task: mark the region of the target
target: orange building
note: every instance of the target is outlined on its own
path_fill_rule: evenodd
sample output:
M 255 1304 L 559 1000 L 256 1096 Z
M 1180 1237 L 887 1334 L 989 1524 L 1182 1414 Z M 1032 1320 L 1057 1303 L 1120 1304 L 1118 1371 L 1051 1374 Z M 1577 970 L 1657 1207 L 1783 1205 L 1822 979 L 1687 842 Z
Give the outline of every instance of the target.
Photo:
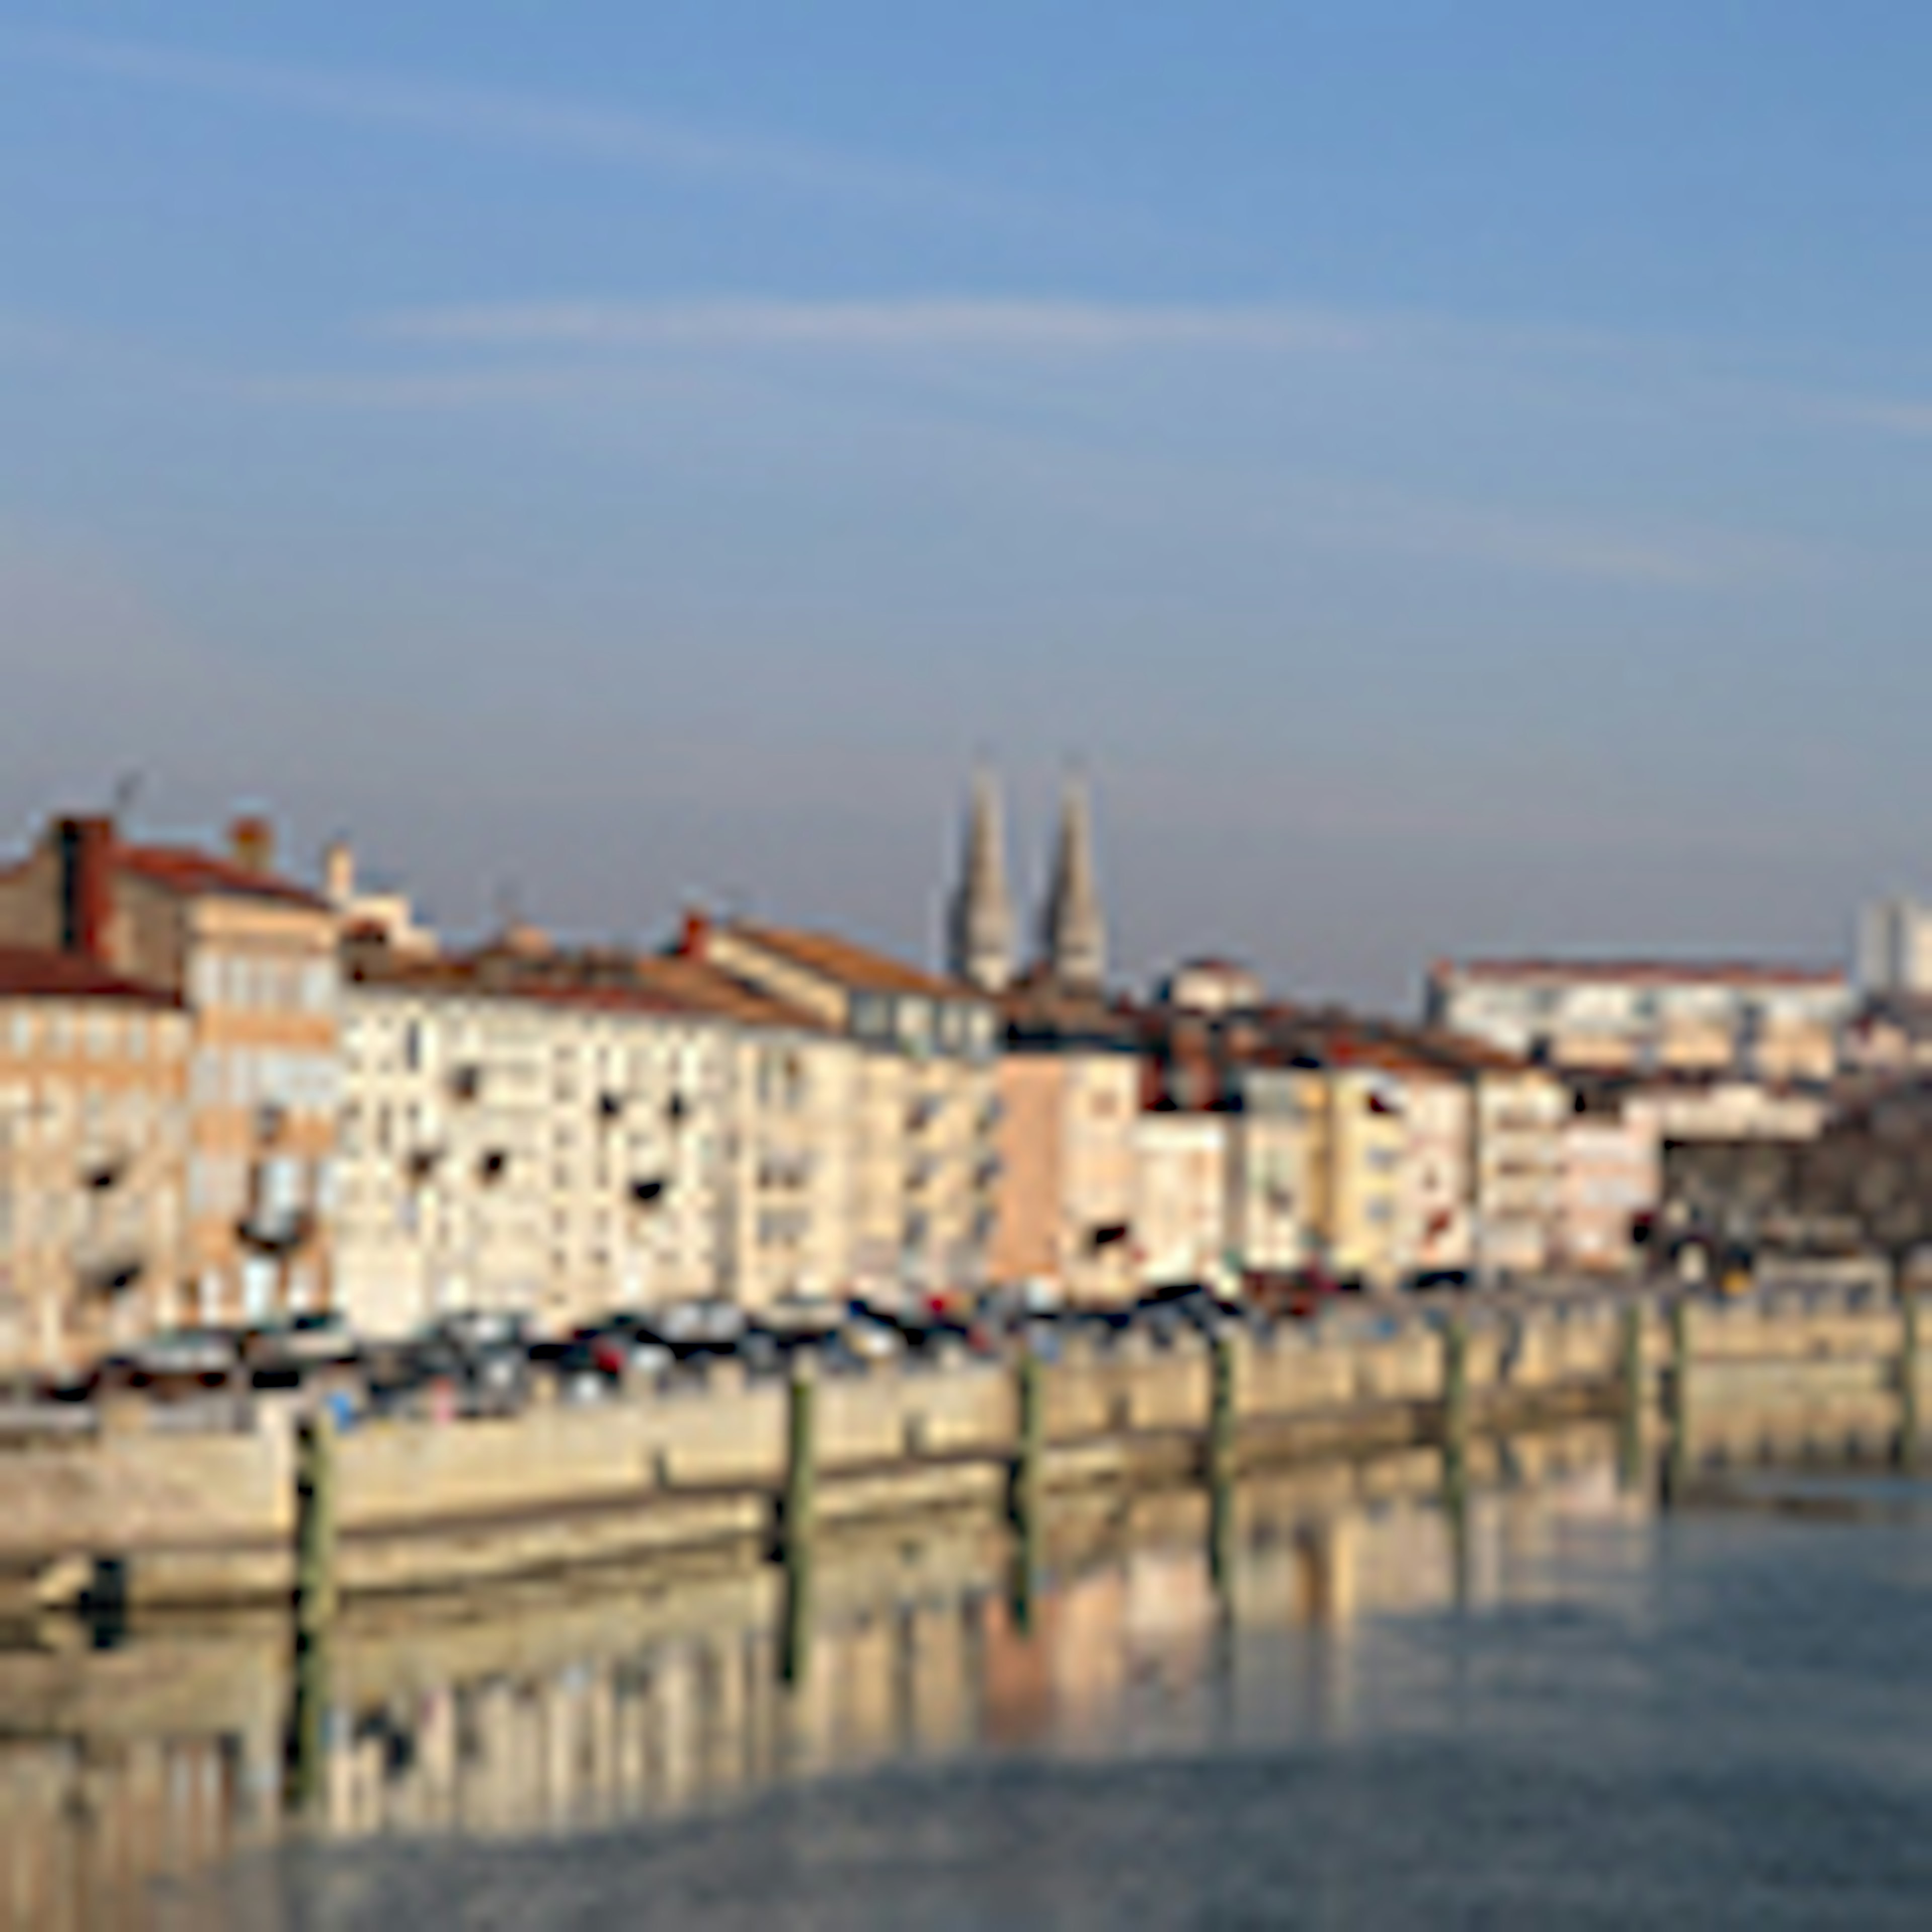
M 189 1025 L 178 1001 L 164 992 L 115 976 L 84 958 L 49 950 L 0 948 L 0 1372 L 70 1370 L 175 1318 L 184 1277 L 185 1100 Z
M 186 1268 L 192 1285 L 183 1316 L 216 1322 L 267 1319 L 289 1310 L 327 1306 L 331 1292 L 326 1220 L 337 1112 L 338 917 L 325 901 L 274 872 L 272 834 L 260 818 L 237 820 L 229 855 L 124 840 L 110 818 L 56 820 L 25 859 L 0 874 L 0 942 L 58 950 L 110 974 L 158 988 L 184 1004 L 190 1022 Z

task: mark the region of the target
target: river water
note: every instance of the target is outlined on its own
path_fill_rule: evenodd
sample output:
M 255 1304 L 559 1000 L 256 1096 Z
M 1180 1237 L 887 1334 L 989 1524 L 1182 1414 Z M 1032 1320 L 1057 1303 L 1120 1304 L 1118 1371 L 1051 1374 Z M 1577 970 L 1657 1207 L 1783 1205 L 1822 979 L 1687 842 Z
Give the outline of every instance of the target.
M 814 1586 L 810 1652 L 785 1683 L 782 1583 L 758 1566 L 541 1588 L 350 1618 L 339 1636 L 303 1822 L 283 1823 L 287 1658 L 273 1626 L 140 1630 L 92 1640 L 24 1634 L 0 1660 L 10 1927 L 152 1924 L 168 1932 L 362 1932 L 362 1928 L 1251 1927 L 1922 1927 L 1932 1922 L 1932 1488 L 1876 1460 L 1764 1446 L 1659 1502 L 1656 1470 L 1594 1425 L 1483 1447 L 1450 1468 L 1426 1452 L 1249 1480 L 1218 1513 L 1199 1492 L 1059 1502 L 1025 1573 L 1002 1526 L 964 1518 L 826 1549 Z

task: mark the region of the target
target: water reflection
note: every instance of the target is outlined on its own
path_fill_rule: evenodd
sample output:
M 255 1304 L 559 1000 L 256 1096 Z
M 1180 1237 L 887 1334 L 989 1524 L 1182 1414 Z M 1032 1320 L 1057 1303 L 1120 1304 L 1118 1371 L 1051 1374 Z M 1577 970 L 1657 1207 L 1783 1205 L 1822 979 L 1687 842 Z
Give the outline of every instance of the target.
M 1351 1635 L 1364 1619 L 1532 1603 L 1578 1587 L 1565 1557 L 1583 1531 L 1646 1533 L 1661 1461 L 1679 1500 L 1747 1498 L 1736 1472 L 1809 1455 L 1882 1460 L 1895 1448 L 1898 1406 L 1870 1399 L 1780 1416 L 1712 1413 L 1694 1438 L 1636 1451 L 1621 1420 L 1271 1472 L 1150 1494 L 1100 1490 L 1035 1502 L 1016 1524 L 968 1512 L 886 1532 L 824 1538 L 804 1593 L 775 1564 L 726 1562 L 531 1585 L 475 1598 L 352 1604 L 324 1640 L 296 1653 L 279 1618 L 133 1623 L 101 1646 L 84 1624 L 52 1618 L 8 1634 L 0 1668 L 0 1927 L 20 1932 L 145 1924 L 154 1880 L 187 1876 L 294 1830 L 334 1840 L 440 1832 L 494 1838 L 676 1816 L 798 1780 L 992 1751 L 1104 1756 L 1219 1744 L 1264 1720 L 1315 1739 L 1348 1737 L 1364 1696 L 1388 1696 L 1354 1667 Z M 1288 1678 L 1265 1720 L 1245 1672 L 1255 1632 L 1298 1633 Z

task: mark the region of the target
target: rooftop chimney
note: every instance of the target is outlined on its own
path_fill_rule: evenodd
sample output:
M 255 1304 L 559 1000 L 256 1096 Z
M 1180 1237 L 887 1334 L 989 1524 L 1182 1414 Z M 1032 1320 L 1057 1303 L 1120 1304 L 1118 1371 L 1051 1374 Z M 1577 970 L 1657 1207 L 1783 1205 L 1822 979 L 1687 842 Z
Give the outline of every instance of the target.
M 345 839 L 334 839 L 326 848 L 322 856 L 323 887 L 325 897 L 339 910 L 346 909 L 356 896 L 356 868 L 353 850 Z
M 264 874 L 273 870 L 275 856 L 275 839 L 272 826 L 266 816 L 251 814 L 237 816 L 231 823 L 229 835 L 231 860 L 237 866 L 251 872 Z
M 55 838 L 59 875 L 61 944 L 63 950 L 96 960 L 106 959 L 112 902 L 112 872 L 115 829 L 111 818 L 94 817 L 64 818 L 56 824 Z
M 709 914 L 697 908 L 688 908 L 684 914 L 676 950 L 678 956 L 701 962 L 707 956 L 712 923 Z

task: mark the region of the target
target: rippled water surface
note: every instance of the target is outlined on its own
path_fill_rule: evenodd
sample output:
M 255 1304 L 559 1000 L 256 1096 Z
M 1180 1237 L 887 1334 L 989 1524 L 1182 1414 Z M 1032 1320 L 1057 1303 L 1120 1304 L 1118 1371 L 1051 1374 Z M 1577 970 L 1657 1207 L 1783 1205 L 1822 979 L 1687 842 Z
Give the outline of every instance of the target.
M 221 1828 L 166 1882 L 62 1897 L 81 1924 L 134 1910 L 172 1932 L 359 1928 L 1400 1926 L 1924 1926 L 1932 1918 L 1932 1496 L 1922 1484 L 1867 1470 L 1735 1470 L 1659 1508 L 1648 1480 L 1620 1486 L 1610 1439 L 1582 1430 L 1516 1444 L 1454 1481 L 1428 1456 L 1249 1483 L 1219 1520 L 1198 1494 L 1067 1504 L 1056 1514 L 1030 1590 L 1000 1526 L 967 1522 L 825 1555 L 804 1682 L 782 1682 L 782 1592 L 765 1572 L 414 1612 L 342 1634 L 309 1822 L 286 1834 L 267 1725 L 233 1686 L 258 1673 L 265 1699 L 286 1675 L 266 1634 L 136 1634 L 121 1651 L 64 1660 L 70 1727 L 89 1672 L 124 1672 L 121 1698 L 98 1693 L 93 1755 L 62 1802 L 92 1787 L 96 1822 L 65 1852 L 106 1868 L 117 1774 L 157 1792 L 201 1778 Z M 136 1760 L 160 1738 L 188 1748 L 200 1702 L 179 1690 L 197 1669 L 232 1700 L 212 1772 Z M 145 1739 L 134 1720 L 136 1696 L 155 1711 Z

